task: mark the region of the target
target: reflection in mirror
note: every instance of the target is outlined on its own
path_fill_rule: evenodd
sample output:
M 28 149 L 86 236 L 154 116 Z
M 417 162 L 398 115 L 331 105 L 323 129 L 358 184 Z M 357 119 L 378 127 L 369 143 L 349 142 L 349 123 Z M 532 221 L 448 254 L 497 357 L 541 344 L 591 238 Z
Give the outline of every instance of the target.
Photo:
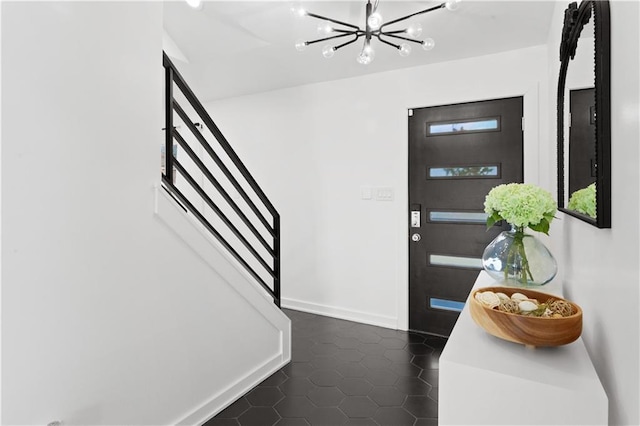
M 610 139 L 609 74 L 608 1 L 583 1 L 578 8 L 577 3 L 571 3 L 566 11 L 560 51 L 561 66 L 558 90 L 558 203 L 561 211 L 603 228 L 610 227 Z
M 568 185 L 570 195 L 579 190 L 585 188 L 595 182 L 596 174 L 595 131 L 595 92 L 594 88 L 569 90 L 569 110 L 570 116 L 568 123 L 570 127 L 569 132 L 568 156 L 569 160 Z
M 565 193 L 565 205 L 568 209 L 596 218 L 596 208 L 595 185 L 592 192 L 586 189 L 596 181 L 595 118 L 595 67 L 594 63 L 595 53 L 593 20 L 588 14 L 589 22 L 585 24 L 577 41 L 576 52 L 568 68 L 564 92 L 565 132 L 566 137 L 564 142 L 565 164 L 565 185 L 568 189 Z

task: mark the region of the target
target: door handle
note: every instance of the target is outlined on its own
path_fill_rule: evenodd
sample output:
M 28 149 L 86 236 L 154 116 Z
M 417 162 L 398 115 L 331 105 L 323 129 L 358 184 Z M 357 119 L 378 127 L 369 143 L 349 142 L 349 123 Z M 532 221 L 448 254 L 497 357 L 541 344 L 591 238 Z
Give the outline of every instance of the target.
M 415 234 L 412 234 L 411 239 L 413 242 L 417 242 L 421 240 L 421 235 L 417 233 L 413 233 Z

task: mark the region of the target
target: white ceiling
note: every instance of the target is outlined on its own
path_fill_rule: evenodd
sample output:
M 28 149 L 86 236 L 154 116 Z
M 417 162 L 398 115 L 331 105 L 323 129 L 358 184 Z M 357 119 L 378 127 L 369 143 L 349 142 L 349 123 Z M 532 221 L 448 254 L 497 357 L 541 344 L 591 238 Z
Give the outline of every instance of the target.
M 164 5 L 165 47 L 176 65 L 200 98 L 205 101 L 391 70 L 484 55 L 547 43 L 554 1 L 493 1 L 465 0 L 456 11 L 441 9 L 425 14 L 414 20 L 420 22 L 423 28 L 422 38 L 431 37 L 437 42 L 435 48 L 427 52 L 416 45 L 410 57 L 399 57 L 398 51 L 375 40 L 371 42 L 376 49 L 376 59 L 368 66 L 358 64 L 355 59 L 362 46 L 362 39 L 337 51 L 332 59 L 325 59 L 321 53 L 323 42 L 310 46 L 302 53 L 294 48 L 295 41 L 301 38 L 307 40 L 318 38 L 316 31 L 319 21 L 310 17 L 297 17 L 290 12 L 292 1 L 207 1 L 200 10 L 193 9 L 183 1 L 167 1 Z M 308 11 L 358 25 L 363 27 L 365 0 L 355 1 L 308 1 L 298 2 Z M 380 0 L 379 11 L 387 21 L 439 4 L 432 1 L 406 1 Z

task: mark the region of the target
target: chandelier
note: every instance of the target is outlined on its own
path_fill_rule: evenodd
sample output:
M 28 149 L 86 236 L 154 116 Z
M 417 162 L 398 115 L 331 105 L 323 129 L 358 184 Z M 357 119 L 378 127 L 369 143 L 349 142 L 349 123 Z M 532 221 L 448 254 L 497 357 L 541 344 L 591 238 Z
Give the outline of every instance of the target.
M 379 0 L 375 0 L 373 4 L 368 0 L 366 6 L 365 30 L 355 25 L 309 12 L 302 8 L 293 8 L 292 11 L 299 16 L 308 16 L 322 21 L 318 26 L 318 31 L 323 37 L 311 41 L 298 40 L 295 45 L 297 51 L 304 51 L 307 46 L 318 43 L 341 39 L 347 37 L 354 37 L 351 39 L 338 45 L 326 44 L 322 49 L 322 53 L 325 58 L 331 58 L 337 50 L 357 41 L 360 37 L 364 37 L 364 43 L 362 49 L 357 57 L 357 62 L 366 65 L 372 62 L 375 56 L 375 51 L 371 45 L 371 40 L 375 37 L 381 42 L 398 50 L 400 56 L 407 57 L 411 52 L 412 48 L 410 43 L 420 44 L 424 50 L 430 50 L 436 45 L 432 38 L 418 39 L 422 33 L 422 26 L 417 22 L 404 29 L 386 30 L 389 26 L 400 23 L 414 17 L 443 8 L 456 10 L 461 0 L 449 0 L 438 5 L 385 22 L 378 10 L 377 12 Z

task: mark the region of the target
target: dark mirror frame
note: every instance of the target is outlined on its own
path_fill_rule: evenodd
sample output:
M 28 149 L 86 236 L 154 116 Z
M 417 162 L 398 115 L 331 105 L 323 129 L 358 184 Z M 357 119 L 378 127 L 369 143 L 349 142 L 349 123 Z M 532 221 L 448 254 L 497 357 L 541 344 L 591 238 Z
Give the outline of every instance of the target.
M 557 97 L 557 170 L 558 204 L 559 210 L 600 228 L 611 228 L 611 113 L 610 90 L 610 25 L 609 2 L 605 0 L 583 0 L 578 7 L 576 2 L 571 3 L 565 11 L 560 50 L 560 67 Z M 594 20 L 595 76 L 594 85 L 595 89 L 596 167 L 596 219 L 564 207 L 565 191 L 564 178 L 565 174 L 564 165 L 565 152 L 564 115 L 565 89 L 567 73 L 570 61 L 574 58 L 579 37 L 584 26 L 589 20 L 592 16 Z

